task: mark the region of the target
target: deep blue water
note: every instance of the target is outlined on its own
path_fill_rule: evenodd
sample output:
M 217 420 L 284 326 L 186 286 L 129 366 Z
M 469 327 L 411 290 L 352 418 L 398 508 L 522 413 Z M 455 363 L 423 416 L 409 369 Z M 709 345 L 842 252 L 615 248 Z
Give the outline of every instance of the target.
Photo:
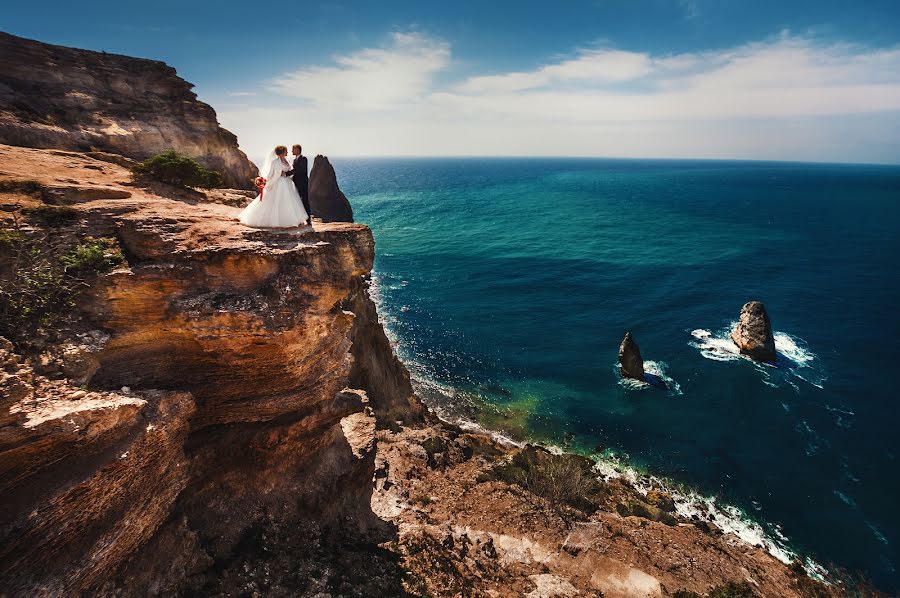
M 334 167 L 359 221 L 372 225 L 376 239 L 376 270 L 386 323 L 418 378 L 444 387 L 430 399 L 510 435 L 538 439 L 586 451 L 600 446 L 644 471 L 663 475 L 741 508 L 748 517 L 779 527 L 794 548 L 822 562 L 864 571 L 882 588 L 900 590 L 900 494 L 898 380 L 900 324 L 900 167 L 747 162 L 562 159 L 335 159 Z M 728 349 L 727 329 L 750 298 L 764 301 L 779 337 L 780 367 L 763 367 L 715 348 Z M 669 390 L 630 387 L 619 380 L 615 367 L 618 345 L 626 329 L 632 331 L 644 355 L 669 382 Z

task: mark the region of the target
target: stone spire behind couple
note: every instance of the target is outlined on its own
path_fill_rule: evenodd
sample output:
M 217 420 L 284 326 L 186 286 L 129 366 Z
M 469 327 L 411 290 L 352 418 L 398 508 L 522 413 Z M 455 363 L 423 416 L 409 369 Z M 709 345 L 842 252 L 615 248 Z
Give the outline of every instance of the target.
M 261 192 L 239 215 L 240 223 L 253 227 L 280 228 L 294 227 L 311 222 L 309 199 L 308 160 L 302 153 L 301 145 L 294 145 L 292 149 L 294 159 L 292 164 L 287 161 L 287 147 L 278 145 L 269 156 L 261 172 L 266 179 L 266 183 Z

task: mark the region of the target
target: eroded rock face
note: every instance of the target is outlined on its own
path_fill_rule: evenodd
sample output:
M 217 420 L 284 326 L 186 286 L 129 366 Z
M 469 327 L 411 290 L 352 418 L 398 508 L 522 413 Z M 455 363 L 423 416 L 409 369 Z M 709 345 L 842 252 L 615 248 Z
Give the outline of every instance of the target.
M 350 204 L 346 197 L 341 191 L 338 185 L 334 169 L 326 157 L 318 154 L 314 160 L 309 182 L 310 206 L 313 215 L 325 222 L 353 222 L 353 212 Z
M 191 84 L 178 77 L 175 70 L 162 62 L 50 45 L 0 32 L 0 143 L 38 148 L 55 148 L 85 151 L 96 150 L 134 159 L 143 159 L 167 149 L 173 149 L 193 157 L 209 168 L 222 172 L 226 186 L 249 189 L 258 171 L 238 147 L 236 136 L 219 126 L 214 109 L 197 99 Z
M 619 359 L 622 376 L 639 380 L 643 380 L 644 376 L 644 369 L 643 360 L 638 346 L 630 332 L 627 332 L 624 337 L 619 349 Z
M 756 301 L 750 301 L 742 307 L 738 324 L 732 332 L 731 337 L 742 353 L 758 361 L 774 363 L 776 359 L 776 349 L 770 320 L 762 302 Z
M 368 402 L 409 408 L 409 376 L 393 356 L 368 295 L 367 280 L 375 254 L 371 231 L 361 224 L 337 223 L 279 232 L 250 229 L 237 223 L 238 208 L 156 195 L 152 190 L 123 186 L 128 171 L 111 161 L 0 145 L 5 170 L 0 182 L 8 183 L 18 167 L 43 190 L 63 180 L 75 191 L 88 182 L 118 193 L 85 196 L 72 205 L 79 216 L 57 233 L 116 237 L 129 263 L 100 277 L 79 299 L 74 324 L 79 330 L 32 365 L 0 340 L 0 578 L 11 595 L 146 594 L 195 593 L 211 565 L 226 569 L 243 550 L 241 542 L 272 521 L 288 529 L 309 520 L 324 528 L 339 520 L 343 529 L 366 529 L 373 519 L 369 505 L 374 471 L 374 414 Z M 39 201 L 11 190 L 9 203 Z M 45 167 L 36 174 L 28 167 L 37 160 Z
M 136 393 L 78 389 L 62 381 L 51 381 L 39 375 L 5 343 L 1 343 L 0 356 L 4 371 L 0 375 L 0 508 L 0 577 L 3 591 L 11 591 L 13 595 L 72 595 L 87 592 L 108 578 L 111 571 L 151 538 L 173 509 L 176 498 L 187 484 L 190 472 L 183 448 L 194 406 L 190 393 L 149 391 Z

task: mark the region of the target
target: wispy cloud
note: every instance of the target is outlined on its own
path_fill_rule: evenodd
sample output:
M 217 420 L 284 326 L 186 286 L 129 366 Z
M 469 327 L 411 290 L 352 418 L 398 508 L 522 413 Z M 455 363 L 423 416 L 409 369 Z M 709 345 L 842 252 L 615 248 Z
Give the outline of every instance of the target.
M 268 88 L 278 93 L 308 100 L 317 105 L 336 109 L 365 110 L 383 110 L 395 108 L 421 98 L 431 89 L 433 75 L 447 66 L 450 58 L 450 45 L 415 32 L 394 32 L 391 37 L 391 43 L 388 47 L 364 49 L 355 53 L 334 58 L 335 66 L 308 68 L 284 74 L 273 79 L 268 84 Z
M 459 86 L 458 90 L 464 93 L 512 92 L 533 89 L 574 82 L 579 83 L 604 84 L 632 80 L 648 74 L 651 69 L 651 60 L 649 56 L 641 53 L 602 49 L 604 50 L 581 50 L 575 58 L 543 66 L 535 70 L 474 77 L 469 79 Z
M 655 56 L 651 54 L 605 50 L 581 51 L 576 58 L 545 65 L 532 71 L 471 78 L 452 90 L 434 93 L 431 100 L 472 113 L 496 112 L 511 117 L 602 122 L 810 116 L 900 110 L 900 48 L 874 50 L 847 44 L 822 44 L 804 37 L 794 37 L 785 33 L 771 40 L 713 52 Z
M 309 101 L 302 108 L 229 112 L 226 122 L 245 138 L 284 129 L 284 122 L 298 122 L 293 136 L 330 147 L 332 152 L 347 154 L 519 154 L 687 156 L 816 159 L 861 159 L 864 154 L 900 162 L 900 147 L 882 132 L 900 129 L 900 47 L 874 48 L 783 32 L 769 39 L 715 51 L 671 54 L 659 54 L 608 47 L 588 47 L 529 69 L 483 74 L 452 80 L 450 43 L 418 33 L 393 33 L 387 45 L 335 57 L 333 65 L 304 69 L 271 79 L 268 91 Z M 845 140 L 854 123 L 863 123 L 853 135 L 853 148 Z

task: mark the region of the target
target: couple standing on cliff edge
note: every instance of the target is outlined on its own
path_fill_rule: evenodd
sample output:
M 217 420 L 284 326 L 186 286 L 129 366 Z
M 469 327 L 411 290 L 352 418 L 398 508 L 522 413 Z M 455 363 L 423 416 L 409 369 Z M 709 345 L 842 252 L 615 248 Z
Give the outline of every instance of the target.
M 267 159 L 261 172 L 265 178 L 264 185 L 260 189 L 260 194 L 240 213 L 239 221 L 247 226 L 269 228 L 289 228 L 311 223 L 309 196 L 308 161 L 302 154 L 302 147 L 298 144 L 292 145 L 293 164 L 288 163 L 286 146 L 277 145 Z

